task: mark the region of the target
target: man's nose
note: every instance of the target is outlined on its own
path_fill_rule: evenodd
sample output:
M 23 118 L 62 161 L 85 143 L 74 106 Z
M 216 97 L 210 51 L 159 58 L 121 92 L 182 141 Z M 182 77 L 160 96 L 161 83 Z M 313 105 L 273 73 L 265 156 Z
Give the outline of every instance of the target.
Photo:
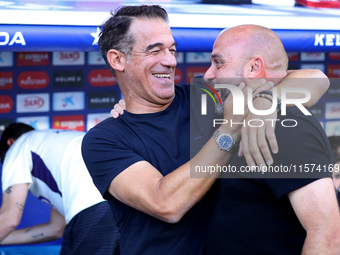
M 162 65 L 172 67 L 176 67 L 177 63 L 177 62 L 176 58 L 174 54 L 168 50 L 165 53 L 165 55 L 162 60 Z
M 204 80 L 206 81 L 210 81 L 214 79 L 215 77 L 213 71 L 212 73 L 212 69 L 210 66 L 209 69 L 205 72 L 204 76 Z

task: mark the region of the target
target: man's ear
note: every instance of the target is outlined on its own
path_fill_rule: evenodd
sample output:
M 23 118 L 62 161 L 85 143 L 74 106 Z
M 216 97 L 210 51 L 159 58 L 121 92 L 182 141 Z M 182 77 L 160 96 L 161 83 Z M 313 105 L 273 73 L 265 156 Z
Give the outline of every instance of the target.
M 245 68 L 246 73 L 246 77 L 250 79 L 257 78 L 261 78 L 265 77 L 265 65 L 264 61 L 262 57 L 253 57 L 246 65 L 246 70 Z
M 15 141 L 15 139 L 14 138 L 10 138 L 7 140 L 7 144 L 9 147 L 12 146 Z
M 114 70 L 120 71 L 124 71 L 126 62 L 126 58 L 125 54 L 115 49 L 110 49 L 107 54 L 107 59 L 109 63 Z

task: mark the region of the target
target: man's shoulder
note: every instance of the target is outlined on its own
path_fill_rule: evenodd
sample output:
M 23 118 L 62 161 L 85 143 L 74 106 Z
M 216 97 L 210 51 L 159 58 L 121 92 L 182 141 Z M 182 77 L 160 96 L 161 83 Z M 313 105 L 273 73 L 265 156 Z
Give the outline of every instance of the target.
M 318 119 L 311 115 L 306 115 L 298 109 L 294 107 L 289 107 L 287 110 L 287 115 L 278 117 L 281 119 L 277 123 L 275 131 L 277 140 L 279 147 L 279 153 L 274 155 L 274 161 L 276 164 L 285 166 L 289 169 L 295 169 L 298 178 L 318 178 L 328 176 L 328 173 L 314 171 L 314 172 L 305 174 L 305 172 L 298 168 L 304 165 L 314 165 L 324 167 L 331 163 L 331 151 L 326 134 Z
M 280 140 L 284 139 L 285 140 L 292 138 L 295 145 L 312 141 L 319 141 L 327 148 L 327 137 L 325 132 L 318 119 L 313 115 L 307 115 L 300 110 L 299 108 L 295 107 L 288 107 L 285 115 L 279 114 L 277 123 L 275 131 L 278 138 Z
M 115 124 L 117 122 L 118 118 L 109 117 L 105 119 L 98 123 L 93 127 L 89 130 L 100 128 L 105 128 Z
M 84 140 L 95 138 L 99 138 L 104 137 L 108 138 L 114 136 L 117 132 L 118 134 L 119 130 L 118 119 L 117 119 L 110 117 L 106 119 L 97 124 L 93 127 L 87 131 L 84 137 Z M 121 117 L 120 115 L 119 119 Z
M 320 123 L 316 117 L 312 114 L 305 114 L 308 112 L 305 112 L 301 111 L 298 107 L 294 106 L 295 107 L 287 107 L 285 114 L 283 116 L 282 111 L 281 111 L 278 116 L 279 121 L 282 127 L 286 128 L 291 127 L 298 128 L 296 129 L 304 128 L 305 130 L 312 129 L 317 129 L 321 131 L 322 133 L 322 127 Z
M 302 118 L 314 118 L 315 120 L 315 116 L 307 109 L 303 107 L 300 110 L 300 108 L 296 106 L 292 106 L 290 107 L 286 107 L 286 110 L 284 115 L 282 109 L 279 113 L 279 116 L 295 116 Z

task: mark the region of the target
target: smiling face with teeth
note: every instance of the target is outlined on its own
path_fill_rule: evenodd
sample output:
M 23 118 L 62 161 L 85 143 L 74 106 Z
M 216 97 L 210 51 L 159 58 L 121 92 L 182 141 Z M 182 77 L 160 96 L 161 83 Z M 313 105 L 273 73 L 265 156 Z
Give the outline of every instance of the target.
M 152 112 L 159 111 L 166 108 L 172 101 L 174 96 L 174 78 L 175 68 L 177 64 L 175 56 L 176 49 L 176 45 L 169 26 L 163 19 L 150 19 L 140 18 L 133 21 L 129 31 L 133 36 L 135 40 L 131 54 L 126 60 L 123 72 L 117 74 L 117 78 L 125 98 L 128 112 Z

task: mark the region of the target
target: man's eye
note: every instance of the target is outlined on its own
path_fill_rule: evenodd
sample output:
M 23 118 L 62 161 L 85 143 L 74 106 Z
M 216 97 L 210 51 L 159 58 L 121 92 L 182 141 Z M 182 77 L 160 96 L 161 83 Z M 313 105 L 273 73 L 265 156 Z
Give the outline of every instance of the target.
M 170 51 L 173 55 L 174 54 L 176 53 L 176 49 L 170 49 Z

